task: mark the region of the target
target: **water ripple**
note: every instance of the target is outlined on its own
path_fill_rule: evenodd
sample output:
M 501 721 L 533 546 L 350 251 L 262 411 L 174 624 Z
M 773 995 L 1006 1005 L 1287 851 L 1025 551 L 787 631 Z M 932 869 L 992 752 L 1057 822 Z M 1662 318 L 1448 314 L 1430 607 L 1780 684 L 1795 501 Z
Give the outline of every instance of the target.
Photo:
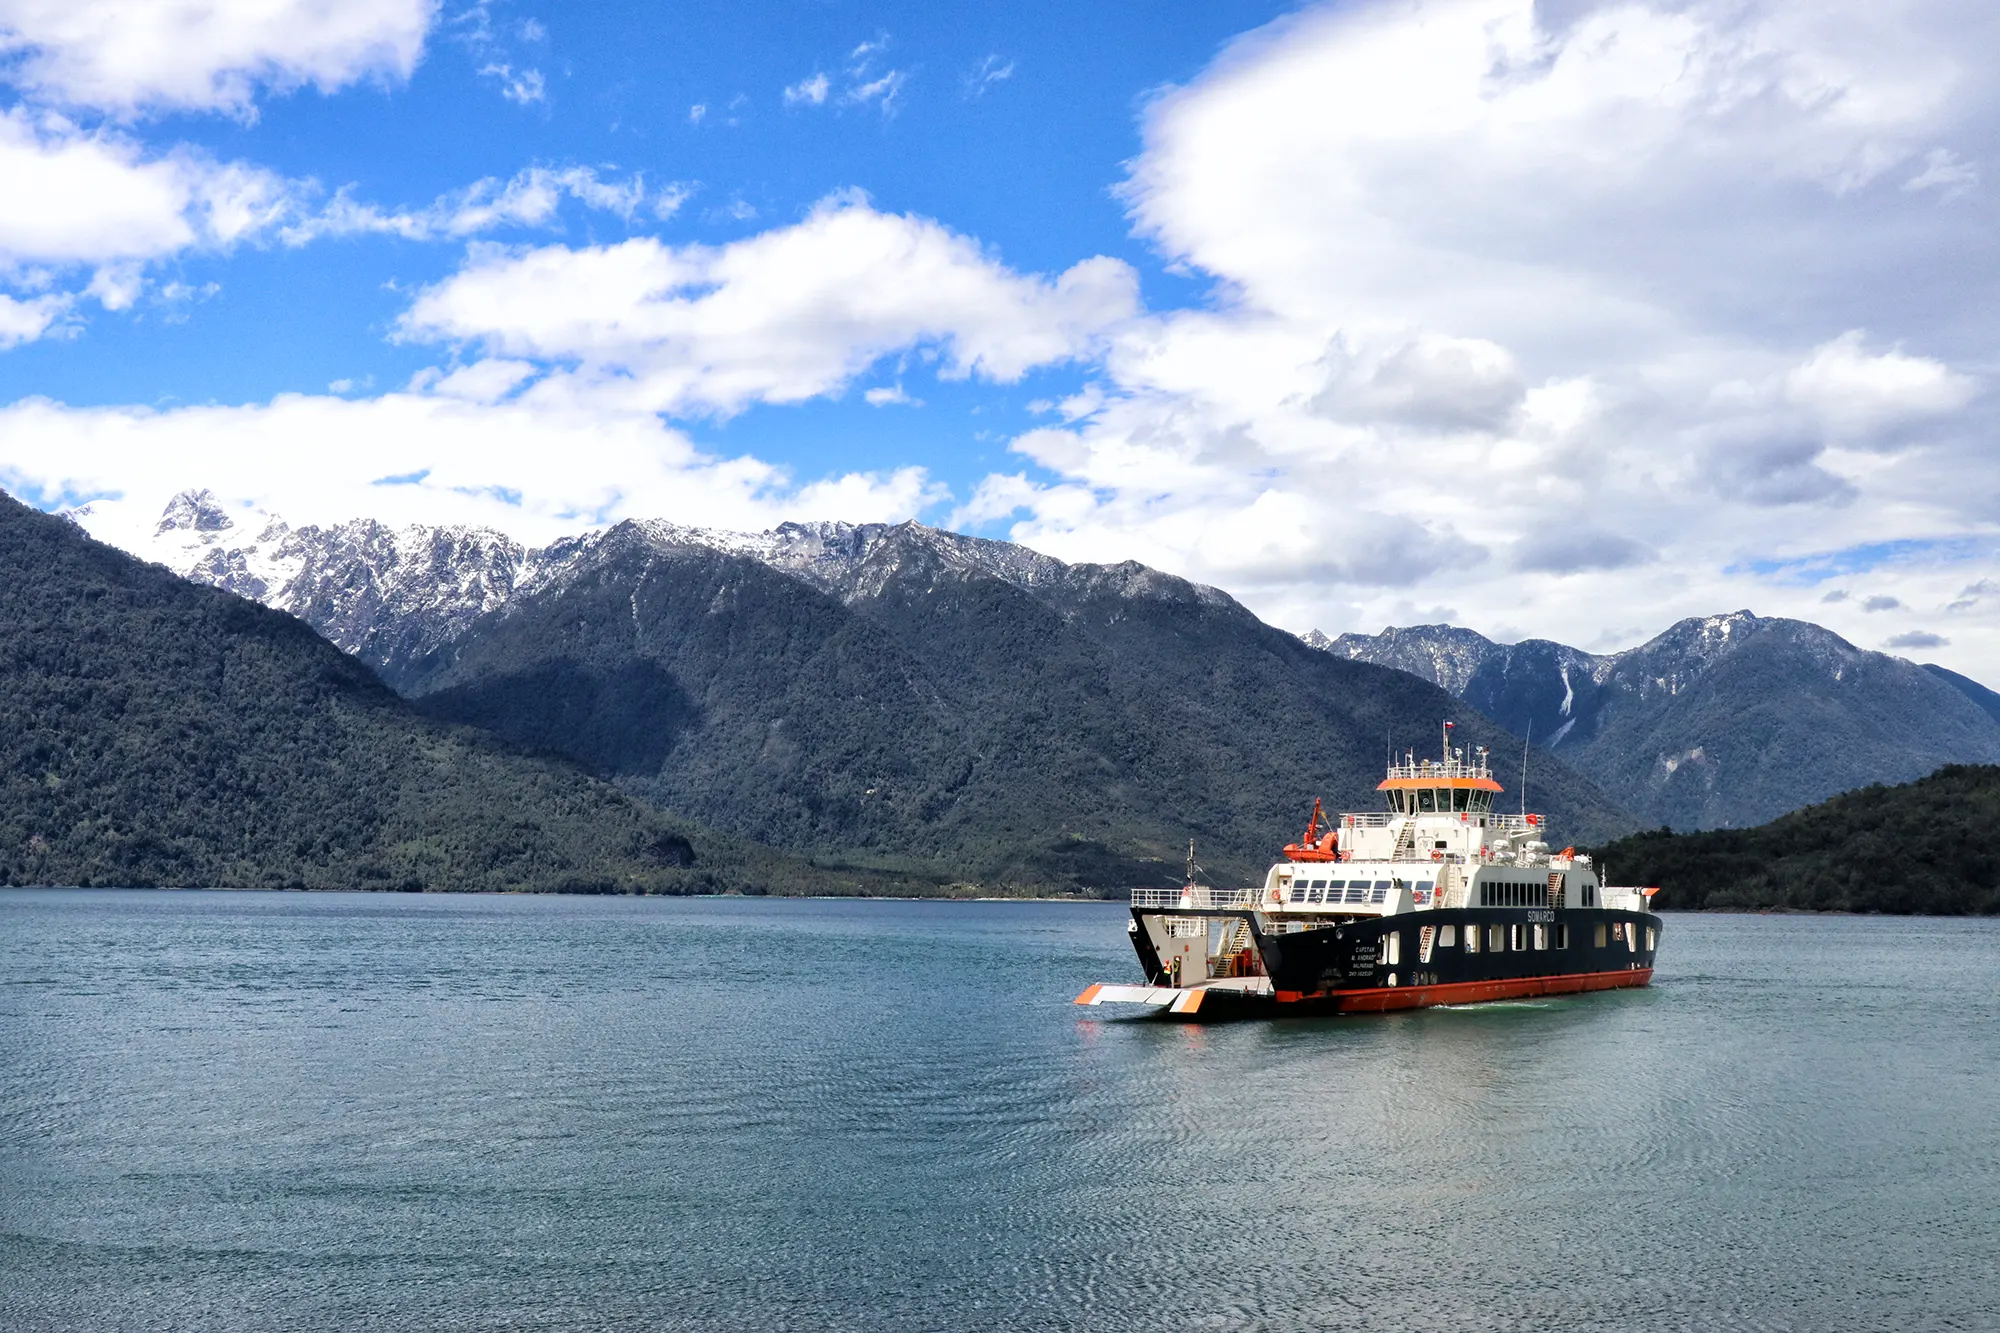
M 1131 975 L 1120 911 L 1095 905 L 594 900 L 0 891 L 0 1325 L 9 1329 L 1290 1330 L 1938 1330 L 2000 1327 L 1990 1239 L 2000 1228 L 1999 926 L 1986 922 L 1731 917 L 1672 919 L 1653 989 L 1386 1016 L 1202 1027 L 1113 1021 L 1067 1004 L 1085 982 Z

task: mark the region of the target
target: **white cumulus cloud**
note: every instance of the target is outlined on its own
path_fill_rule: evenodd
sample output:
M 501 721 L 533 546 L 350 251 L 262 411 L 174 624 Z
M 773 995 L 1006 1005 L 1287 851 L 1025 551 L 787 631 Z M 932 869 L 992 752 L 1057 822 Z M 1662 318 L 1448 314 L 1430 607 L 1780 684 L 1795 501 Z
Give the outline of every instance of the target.
M 1977 169 L 2000 145 L 2000 11 L 1933 0 L 1577 0 L 1381 0 L 1317 7 L 1239 39 L 1197 79 L 1152 101 L 1123 193 L 1136 229 L 1182 272 L 1213 283 L 1205 307 L 1132 319 L 1113 332 L 1087 411 L 1014 442 L 1030 469 L 991 477 L 959 512 L 1066 558 L 1143 559 L 1231 589 L 1292 628 L 1375 629 L 1444 603 L 1477 626 L 1594 642 L 1611 629 L 1741 605 L 1842 619 L 1850 609 L 1759 572 L 1838 545 L 1899 554 L 1882 572 L 1908 607 L 1944 606 L 2000 521 L 2000 464 L 1985 379 L 2000 325 L 2000 237 L 1984 219 Z
M 441 383 L 439 393 L 402 392 L 361 399 L 289 394 L 261 404 L 175 408 L 79 408 L 34 398 L 0 408 L 0 484 L 28 498 L 90 499 L 89 528 L 104 539 L 139 550 L 169 497 L 190 485 L 208 486 L 227 502 L 280 513 L 293 522 L 333 523 L 364 515 L 393 523 L 484 523 L 533 542 L 628 517 L 662 517 L 694 525 L 760 529 L 788 519 L 843 517 L 896 522 L 936 501 L 938 490 L 920 469 L 850 473 L 805 480 L 753 457 L 706 454 L 652 415 L 486 401 L 506 377 L 484 371 Z
M 1011 382 L 1032 368 L 1088 356 L 1137 309 L 1136 279 L 1125 264 L 1105 258 L 1086 260 L 1052 279 L 1012 272 L 974 242 L 924 218 L 884 214 L 855 197 L 827 199 L 802 221 L 720 247 L 670 246 L 649 237 L 593 247 L 550 246 L 527 251 L 478 246 L 462 271 L 420 294 L 401 322 L 403 337 L 469 344 L 493 355 L 559 364 L 567 369 L 536 387 L 538 395 L 589 395 L 658 411 L 732 413 L 756 402 L 794 402 L 836 392 L 881 357 L 910 348 L 934 354 L 944 374 Z
M 44 101 L 123 114 L 152 110 L 216 111 L 251 116 L 259 89 L 283 92 L 309 84 L 326 93 L 365 78 L 407 79 L 418 61 L 438 8 L 434 0 L 225 0 L 0 0 L 0 53 L 11 57 L 7 80 Z

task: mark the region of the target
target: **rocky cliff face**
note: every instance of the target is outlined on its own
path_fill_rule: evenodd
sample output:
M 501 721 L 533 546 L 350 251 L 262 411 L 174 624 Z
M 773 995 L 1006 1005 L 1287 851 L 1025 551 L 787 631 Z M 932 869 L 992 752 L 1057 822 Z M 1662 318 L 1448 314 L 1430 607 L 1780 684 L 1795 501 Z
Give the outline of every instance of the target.
M 1910 781 L 1948 763 L 2000 762 L 2000 725 L 1962 680 L 1885 654 L 1861 650 L 1820 626 L 1741 612 L 1681 621 L 1647 643 L 1618 654 L 1594 655 L 1544 640 L 1502 645 L 1455 626 L 1422 626 L 1320 641 L 1331 654 L 1395 667 L 1431 680 L 1517 734 L 1531 734 L 1646 820 L 1685 829 L 1750 826 L 1861 785 Z

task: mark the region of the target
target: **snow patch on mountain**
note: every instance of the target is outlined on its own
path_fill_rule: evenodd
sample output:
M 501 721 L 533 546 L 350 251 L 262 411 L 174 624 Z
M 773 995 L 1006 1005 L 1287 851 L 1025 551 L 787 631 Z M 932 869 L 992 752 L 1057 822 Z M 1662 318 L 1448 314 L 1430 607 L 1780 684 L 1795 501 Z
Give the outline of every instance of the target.
M 1227 594 L 1137 565 L 1071 565 L 1011 543 L 977 538 L 917 524 L 786 523 L 766 532 L 750 533 L 677 525 L 663 520 L 629 520 L 532 549 L 491 528 L 419 525 L 397 529 L 367 518 L 332 527 L 291 527 L 277 516 L 249 509 L 234 515 L 207 490 L 188 490 L 171 500 L 142 555 L 194 580 L 215 585 L 301 617 L 340 647 L 378 666 L 437 651 L 483 615 L 501 612 L 522 595 L 560 587 L 598 562 L 637 547 L 659 551 L 696 549 L 755 559 L 850 603 L 877 597 L 915 562 L 924 562 L 937 578 L 985 574 L 1029 591 L 1233 603 Z

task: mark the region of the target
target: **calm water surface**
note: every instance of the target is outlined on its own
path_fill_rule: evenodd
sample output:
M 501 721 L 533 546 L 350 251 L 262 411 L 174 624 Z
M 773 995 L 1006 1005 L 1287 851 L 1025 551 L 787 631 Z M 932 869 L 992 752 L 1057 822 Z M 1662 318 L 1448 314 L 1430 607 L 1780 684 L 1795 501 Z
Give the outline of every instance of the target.
M 1458 1010 L 1199 1028 L 1110 1020 L 1068 1002 L 1090 980 L 1133 979 L 1121 908 L 1086 905 L 0 891 L 0 1329 L 827 1329 L 1879 1330 L 2000 1329 L 2000 923 L 1926 919 L 1670 917 L 1652 990 Z

